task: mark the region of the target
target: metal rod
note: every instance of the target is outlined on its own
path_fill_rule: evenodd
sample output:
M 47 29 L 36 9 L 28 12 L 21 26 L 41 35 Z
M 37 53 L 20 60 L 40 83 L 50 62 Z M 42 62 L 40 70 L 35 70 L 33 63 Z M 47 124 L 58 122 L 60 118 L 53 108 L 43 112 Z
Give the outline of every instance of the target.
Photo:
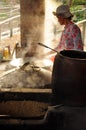
M 15 68 L 14 68 L 10 70 L 8 70 L 0 74 L 0 78 L 2 78 L 4 76 L 8 75 L 8 74 L 13 72 L 21 68 L 19 67 Z
M 56 51 L 56 50 L 49 47 L 42 43 L 38 43 L 38 45 L 40 45 L 44 47 L 48 48 L 58 53 L 58 51 Z

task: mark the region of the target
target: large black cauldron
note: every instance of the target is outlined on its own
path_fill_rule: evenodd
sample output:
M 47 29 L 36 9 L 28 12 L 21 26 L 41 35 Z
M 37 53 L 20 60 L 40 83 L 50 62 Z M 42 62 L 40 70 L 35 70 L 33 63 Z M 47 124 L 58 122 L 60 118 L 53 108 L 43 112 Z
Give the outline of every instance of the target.
M 76 106 L 85 105 L 86 103 L 86 52 L 82 51 L 72 50 L 64 50 L 55 56 L 54 66 L 53 64 L 52 81 L 52 103 L 53 105 L 60 104 Z

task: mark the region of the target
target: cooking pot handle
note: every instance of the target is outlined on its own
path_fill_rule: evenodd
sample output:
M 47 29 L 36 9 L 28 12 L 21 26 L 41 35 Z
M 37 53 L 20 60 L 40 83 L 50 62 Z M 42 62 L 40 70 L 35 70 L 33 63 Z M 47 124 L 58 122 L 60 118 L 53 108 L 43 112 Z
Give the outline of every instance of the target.
M 48 48 L 58 53 L 58 51 L 54 49 L 49 47 L 50 46 L 46 46 L 46 45 L 42 43 L 38 43 L 38 45 L 40 45 L 44 47 Z

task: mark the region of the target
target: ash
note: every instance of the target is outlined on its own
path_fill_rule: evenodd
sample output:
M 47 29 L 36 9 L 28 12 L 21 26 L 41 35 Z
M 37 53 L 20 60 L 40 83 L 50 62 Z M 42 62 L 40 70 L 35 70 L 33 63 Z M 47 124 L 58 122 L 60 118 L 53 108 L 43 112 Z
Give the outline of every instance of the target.
M 29 64 L 29 65 L 26 66 L 26 67 L 18 69 L 19 70 L 15 70 L 15 71 L 8 74 L 4 76 L 0 79 L 0 88 L 50 88 L 51 80 L 51 75 L 52 73 L 49 69 L 37 67 L 35 65 L 35 67 Z

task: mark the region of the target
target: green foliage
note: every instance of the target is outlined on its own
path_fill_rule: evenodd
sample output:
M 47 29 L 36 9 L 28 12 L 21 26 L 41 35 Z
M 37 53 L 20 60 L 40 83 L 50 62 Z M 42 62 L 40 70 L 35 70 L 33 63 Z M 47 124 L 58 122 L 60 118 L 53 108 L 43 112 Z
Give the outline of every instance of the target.
M 72 0 L 72 4 L 75 5 L 84 5 L 85 4 L 86 6 L 86 0 Z
M 5 14 L 0 14 L 0 17 L 7 17 L 7 15 Z
M 67 4 L 67 1 L 69 0 L 63 0 L 63 4 Z
M 81 10 L 83 9 L 83 5 L 86 5 L 86 0 L 72 0 L 72 4 L 70 9 L 73 14 L 74 14 L 73 21 L 76 22 L 80 21 L 85 19 L 86 10 Z M 68 2 L 68 0 L 63 0 L 63 4 L 67 4 Z
M 86 5 L 86 0 L 72 0 L 72 5 Z M 66 4 L 68 3 L 68 0 L 63 0 L 63 3 Z
M 71 11 L 74 15 L 73 21 L 76 22 L 80 21 L 85 19 L 85 16 L 86 10 L 81 10 L 84 8 L 80 5 L 75 6 L 77 5 L 74 5 L 73 7 L 72 5 L 70 9 Z

